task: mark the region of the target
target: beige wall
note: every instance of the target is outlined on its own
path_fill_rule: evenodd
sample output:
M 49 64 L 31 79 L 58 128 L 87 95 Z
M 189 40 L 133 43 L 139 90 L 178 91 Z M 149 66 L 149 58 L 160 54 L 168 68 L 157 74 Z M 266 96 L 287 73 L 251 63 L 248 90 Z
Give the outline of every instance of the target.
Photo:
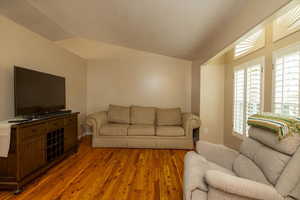
M 102 110 L 106 110 L 109 104 L 130 105 L 139 105 L 163 107 L 181 107 L 183 111 L 191 112 L 191 62 L 189 61 L 134 50 L 124 49 L 122 53 L 118 52 L 115 56 L 111 55 L 106 58 L 89 60 L 87 72 L 87 112 L 90 113 Z
M 201 84 L 200 113 L 202 123 L 201 130 L 200 139 L 203 140 L 218 144 L 224 144 L 224 84 L 225 60 L 223 55 L 212 60 L 206 64 L 201 66 Z
M 264 111 L 268 112 L 271 111 L 272 101 L 272 53 L 277 50 L 288 46 L 300 41 L 300 31 L 296 32 L 284 38 L 273 43 L 272 40 L 272 23 L 268 23 L 264 25 L 266 28 L 266 42 L 264 47 L 250 54 L 235 60 L 233 58 L 233 50 L 229 51 L 226 55 L 226 62 L 225 91 L 225 116 L 224 114 L 225 122 L 225 143 L 226 145 L 234 148 L 238 148 L 242 140 L 236 136 L 232 132 L 232 128 L 233 98 L 233 71 L 235 67 L 241 64 L 254 59 L 264 56 L 265 58 L 264 81 L 264 90 L 263 105 Z
M 191 93 L 192 91 L 191 98 L 191 112 L 198 115 L 200 114 L 200 93 L 201 75 L 201 69 L 200 71 L 201 66 L 199 63 L 199 62 L 194 61 L 192 64 L 192 84 Z
M 81 113 L 80 118 L 82 123 L 86 113 L 86 62 L 82 59 L 57 46 L 51 42 L 13 22 L 4 17 L 0 16 L 0 95 L 0 120 L 11 118 L 14 114 L 13 83 L 13 66 L 15 65 L 22 66 L 36 70 L 62 76 L 66 78 L 67 106 L 68 108 Z

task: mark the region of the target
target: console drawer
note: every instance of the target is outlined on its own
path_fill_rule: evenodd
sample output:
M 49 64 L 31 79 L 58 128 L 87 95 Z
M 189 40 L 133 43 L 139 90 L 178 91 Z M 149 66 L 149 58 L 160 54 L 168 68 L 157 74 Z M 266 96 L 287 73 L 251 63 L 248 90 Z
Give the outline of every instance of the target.
M 77 125 L 77 117 L 68 117 L 70 118 L 66 118 L 64 122 L 65 126 L 68 126 Z
M 47 128 L 46 124 L 41 124 L 37 125 L 28 127 L 25 127 L 20 129 L 21 137 L 24 140 L 33 138 L 41 135 L 46 133 L 47 132 Z
M 57 119 L 59 120 L 55 120 L 48 122 L 48 130 L 49 132 L 54 131 L 60 129 L 64 127 L 64 119 Z

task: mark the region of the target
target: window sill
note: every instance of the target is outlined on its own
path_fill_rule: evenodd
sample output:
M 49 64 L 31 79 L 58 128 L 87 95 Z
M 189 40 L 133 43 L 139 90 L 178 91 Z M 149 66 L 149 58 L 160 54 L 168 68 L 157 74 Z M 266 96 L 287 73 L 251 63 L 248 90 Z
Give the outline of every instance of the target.
M 233 136 L 239 138 L 240 140 L 244 140 L 246 136 L 244 135 L 242 135 L 233 131 L 232 134 Z

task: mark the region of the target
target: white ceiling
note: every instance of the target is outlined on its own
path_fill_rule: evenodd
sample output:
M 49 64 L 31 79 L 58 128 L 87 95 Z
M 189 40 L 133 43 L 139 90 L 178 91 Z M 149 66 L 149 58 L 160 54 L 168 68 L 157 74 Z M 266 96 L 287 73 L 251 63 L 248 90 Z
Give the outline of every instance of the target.
M 209 36 L 216 26 L 220 26 L 222 21 L 226 17 L 233 12 L 237 12 L 239 7 L 244 0 L 91 0 L 87 1 L 79 0 L 28 0 L 27 3 L 23 0 L 4 0 L 8 5 L 12 5 L 23 10 L 26 9 L 37 16 L 36 12 L 45 19 L 38 17 L 30 17 L 27 24 L 34 23 L 37 18 L 42 22 L 45 21 L 44 26 L 40 28 L 44 30 L 46 25 L 56 24 L 64 29 L 65 32 L 78 37 L 85 38 L 127 47 L 161 54 L 181 58 L 191 59 L 199 45 Z M 55 30 L 49 30 L 48 39 L 55 40 L 65 39 L 66 34 L 56 28 Z M 9 13 L 21 13 L 20 10 L 16 10 Z M 22 20 L 28 20 L 20 16 Z M 58 35 L 62 35 L 60 39 Z
M 204 46 L 207 47 L 208 41 L 217 32 L 222 33 L 226 28 L 231 19 L 240 15 L 243 7 L 253 0 L 90 0 L 88 1 L 80 0 L 0 0 L 0 13 L 6 16 L 53 41 L 57 41 L 75 37 L 84 38 L 149 52 L 180 58 L 192 60 L 196 58 Z M 288 0 L 275 0 L 282 2 Z

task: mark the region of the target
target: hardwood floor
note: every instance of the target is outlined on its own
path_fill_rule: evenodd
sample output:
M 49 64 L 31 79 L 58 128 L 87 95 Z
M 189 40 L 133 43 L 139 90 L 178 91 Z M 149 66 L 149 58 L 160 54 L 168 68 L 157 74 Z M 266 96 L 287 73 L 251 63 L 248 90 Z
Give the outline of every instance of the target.
M 10 192 L 0 192 L 0 200 L 90 200 L 94 199 L 101 200 L 177 200 L 182 199 L 182 187 L 183 159 L 186 151 L 182 150 L 162 150 L 140 149 L 94 149 L 90 147 L 90 138 L 86 138 L 81 142 L 79 152 L 48 171 L 46 174 L 25 187 L 23 193 L 17 196 L 14 195 Z

